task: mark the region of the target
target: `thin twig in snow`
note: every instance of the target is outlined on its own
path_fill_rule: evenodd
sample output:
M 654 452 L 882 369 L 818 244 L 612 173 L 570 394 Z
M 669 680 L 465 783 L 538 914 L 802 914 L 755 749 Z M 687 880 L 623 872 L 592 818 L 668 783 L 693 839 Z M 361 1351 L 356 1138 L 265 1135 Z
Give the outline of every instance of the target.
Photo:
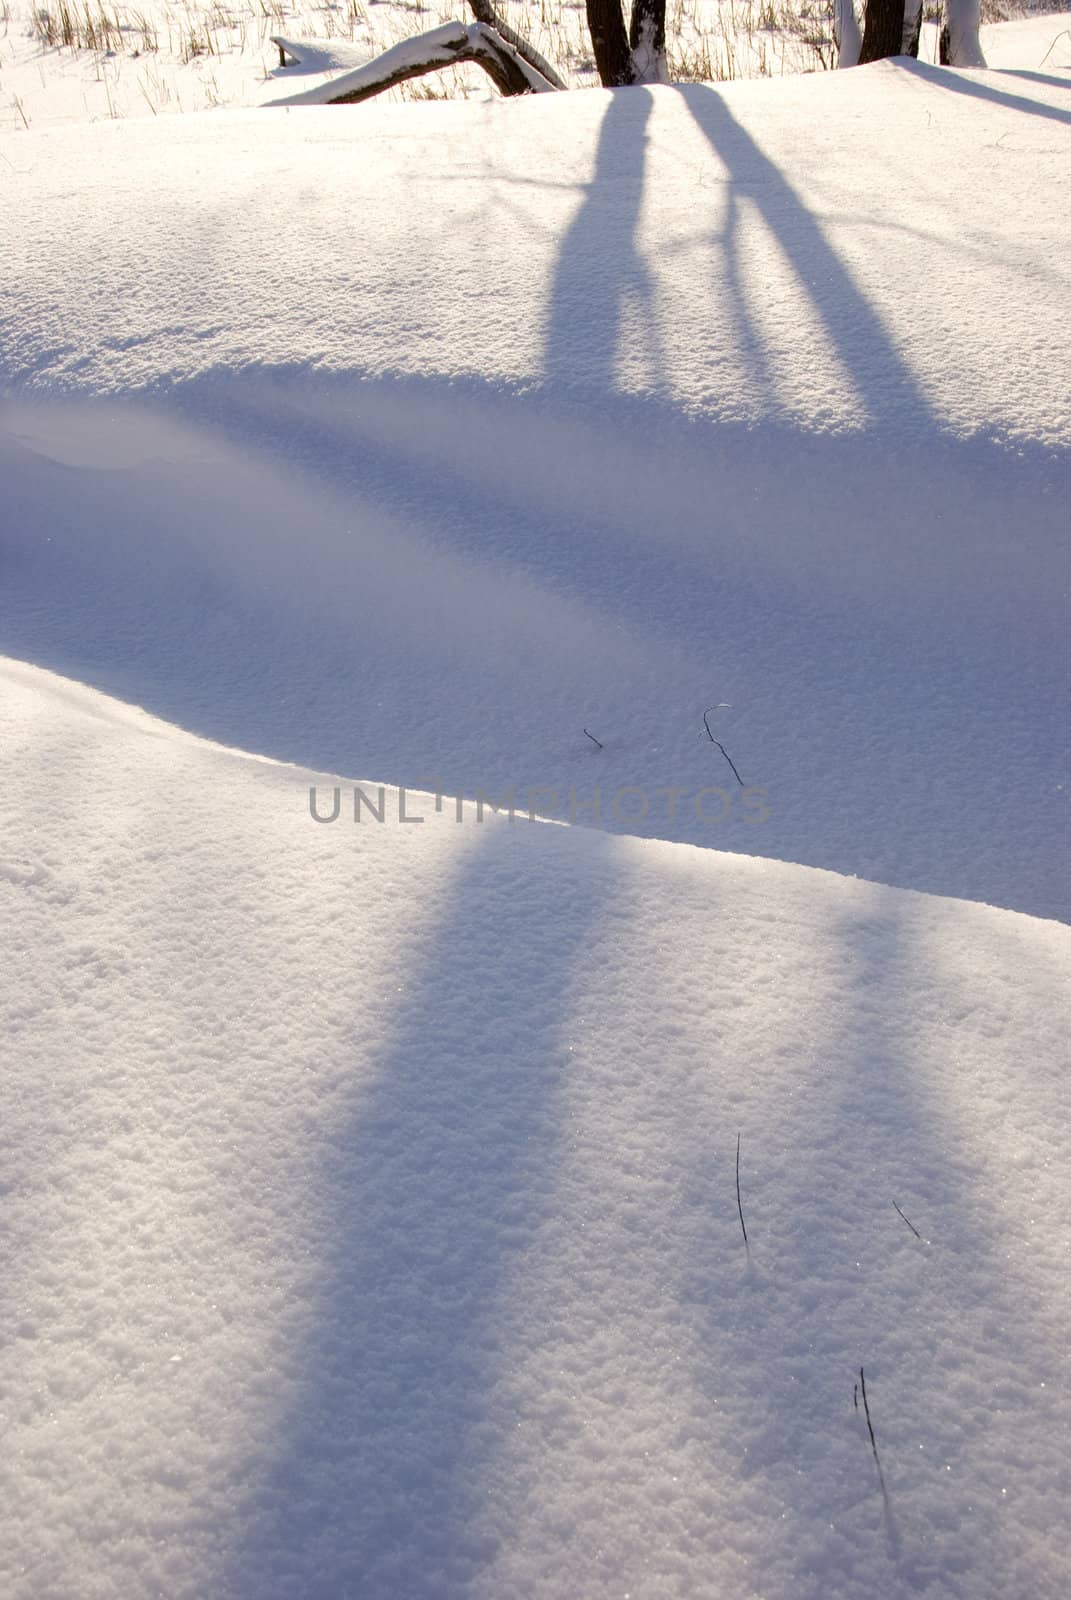
M 1053 50 L 1061 38 L 1071 35 L 1071 30 L 1064 29 L 1054 37 L 1039 66 L 1044 66 Z
M 602 743 L 585 728 L 582 730 L 588 738 L 600 749 L 604 748 Z
M 895 1200 L 893 1203 L 894 1207 L 898 1213 L 918 1239 L 922 1240 L 922 1235 L 914 1225 L 906 1216 L 901 1209 Z
M 735 765 L 724 746 L 713 734 L 708 720 L 710 711 L 729 707 L 725 703 L 707 709 L 704 713 L 703 720 L 709 738 L 720 750 L 733 772 L 739 784 L 743 787 L 743 781 Z
M 886 1488 L 876 1442 L 875 1435 L 869 1410 L 864 1369 L 860 1366 L 860 1388 L 867 1425 L 873 1454 L 883 1495 L 886 1496 Z
M 745 1246 L 748 1247 L 748 1238 L 742 1208 L 740 1182 L 740 1150 L 741 1136 L 738 1131 L 736 1154 L 736 1192 L 739 1215 Z

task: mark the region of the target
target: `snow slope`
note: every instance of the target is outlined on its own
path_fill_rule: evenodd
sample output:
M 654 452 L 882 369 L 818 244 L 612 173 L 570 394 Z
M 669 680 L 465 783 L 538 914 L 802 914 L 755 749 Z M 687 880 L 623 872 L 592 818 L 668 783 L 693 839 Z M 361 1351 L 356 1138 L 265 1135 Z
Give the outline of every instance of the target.
M 329 807 L 331 780 L 205 745 L 99 694 L 14 661 L 0 664 L 0 927 L 5 1057 L 17 1062 L 0 1131 L 4 1236 L 0 1589 L 13 1600 L 59 1595 L 499 1600 L 499 1596 L 952 1597 L 1062 1596 L 1067 1590 L 1067 984 L 1071 931 L 1059 924 L 746 857 L 465 813 L 407 797 L 424 824 L 364 821 L 313 822 L 308 787 Z M 884 1500 L 853 1389 L 862 1363 L 886 1488 Z M 748 1249 L 736 1214 L 736 1133 Z
M 0 1594 L 18 1599 L 555 1600 L 718 1596 L 718 1600 L 1062 1600 L 1069 1587 L 1067 883 L 1068 481 L 1068 75 L 1025 56 L 1006 70 L 956 74 L 900 63 L 774 84 L 579 93 L 523 102 L 237 112 L 25 132 L 0 140 L 0 1029 L 5 1111 L 0 1123 Z M 513 790 L 513 821 L 477 799 Z M 856 1387 L 863 1366 L 880 1472 Z
M 1012 69 L 1019 72 L 1044 71 L 1054 74 L 1071 70 L 1071 13 L 1064 11 L 1041 16 L 1024 16 L 982 28 L 981 36 L 986 62 L 991 67 Z
M 1060 338 L 1068 302 L 1068 211 L 1054 202 L 1066 173 L 1071 105 L 1062 79 L 884 64 L 820 79 L 543 97 L 527 102 L 234 113 L 173 121 L 48 131 L 11 142 L 6 188 L 17 225 L 0 236 L 0 324 L 8 397 L 0 438 L 8 512 L 0 647 L 118 694 L 212 738 L 320 768 L 466 793 L 547 790 L 543 809 L 592 821 L 597 799 L 603 827 L 752 852 L 1067 919 L 1067 795 L 1069 384 Z M 713 723 L 755 806 L 703 729 L 702 711 L 726 701 Z

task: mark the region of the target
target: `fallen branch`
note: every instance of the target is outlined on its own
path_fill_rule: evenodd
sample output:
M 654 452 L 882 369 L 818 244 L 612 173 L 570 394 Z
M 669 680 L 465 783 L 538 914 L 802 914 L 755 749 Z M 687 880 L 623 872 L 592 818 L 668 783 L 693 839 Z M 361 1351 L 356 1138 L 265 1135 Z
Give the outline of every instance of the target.
M 405 40 L 359 68 L 321 86 L 271 103 L 276 106 L 356 104 L 405 81 L 470 60 L 485 70 L 504 97 L 552 91 L 556 86 L 493 29 L 480 21 L 467 26 L 456 21 Z M 279 37 L 271 36 L 280 51 L 300 59 L 301 46 Z
M 491 29 L 554 88 L 558 90 L 567 90 L 567 85 L 551 64 L 503 19 L 496 12 L 489 0 L 469 0 L 469 6 L 477 20 Z

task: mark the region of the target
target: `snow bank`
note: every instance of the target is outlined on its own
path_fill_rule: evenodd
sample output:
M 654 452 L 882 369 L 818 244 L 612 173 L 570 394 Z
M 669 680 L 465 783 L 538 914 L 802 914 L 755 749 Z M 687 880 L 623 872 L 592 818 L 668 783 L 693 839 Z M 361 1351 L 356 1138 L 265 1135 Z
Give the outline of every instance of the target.
M 532 100 L 239 112 L 142 123 L 134 140 L 119 125 L 52 130 L 11 141 L 5 191 L 19 224 L 1 242 L 6 382 L 95 394 L 174 390 L 252 366 L 317 377 L 405 375 L 653 397 L 700 417 L 751 424 L 777 419 L 811 432 L 889 430 L 919 448 L 937 434 L 1068 445 L 1071 419 L 1065 368 L 1047 357 L 1066 293 L 1065 218 L 1051 199 L 1061 180 L 1071 114 L 1060 78 L 955 72 L 899 61 L 822 77 Z
M 391 1597 L 790 1595 L 796 1597 L 1057 1595 L 1066 1589 L 1067 1390 L 1066 986 L 1071 930 L 1008 912 L 875 887 L 803 868 L 466 812 L 407 797 L 422 825 L 352 820 L 350 788 L 334 824 L 311 820 L 309 786 L 328 810 L 334 780 L 210 747 L 71 682 L 7 661 L 0 667 L 0 1001 L 6 1060 L 17 1063 L 1 1131 L 5 1238 L 1 1586 L 6 1595 Z M 862 1363 L 887 1491 L 883 1500 L 853 1387 Z M 749 1252 L 740 1233 L 734 1175 L 737 1132 Z
M 1024 72 L 1041 70 L 1054 74 L 1071 70 L 1071 13 L 1065 11 L 1019 18 L 982 28 L 981 33 L 984 53 L 989 66 Z
M 1067 1593 L 1067 926 L 1070 903 L 1065 860 L 1071 406 L 1059 339 L 1068 293 L 1066 79 L 1033 63 L 1019 72 L 949 73 L 896 63 L 789 84 L 544 96 L 540 102 L 234 113 L 6 138 L 0 262 L 1 649 L 0 736 L 0 1036 L 3 1040 L 0 1589 L 6 1597 L 495 1600 L 507 1596 L 991 1600 Z M 881 1473 L 856 1388 L 863 1366 Z
M 210 738 L 312 766 L 462 793 L 550 790 L 544 810 L 627 831 L 752 852 L 1051 916 L 1071 917 L 1071 889 L 1056 844 L 1067 830 L 1069 386 L 1055 343 L 1068 300 L 1068 217 L 1060 206 L 1071 110 L 1058 79 L 884 64 L 818 80 L 538 97 L 538 103 L 299 109 L 116 127 L 51 131 L 14 142 L 6 190 L 17 225 L 0 238 L 0 325 L 9 402 L 0 418 L 10 553 L 0 647 L 137 702 Z M 756 802 L 751 806 L 701 723 L 704 709 L 725 702 L 714 729 Z

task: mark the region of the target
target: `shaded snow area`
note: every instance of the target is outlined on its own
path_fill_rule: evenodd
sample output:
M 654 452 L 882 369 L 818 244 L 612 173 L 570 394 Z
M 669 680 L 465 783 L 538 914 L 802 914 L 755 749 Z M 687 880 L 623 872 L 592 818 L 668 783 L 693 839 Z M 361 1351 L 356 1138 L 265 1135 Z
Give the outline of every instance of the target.
M 1068 1359 L 1069 640 L 1071 84 L 1049 17 L 1010 25 L 1000 71 L 956 72 L 904 61 L 784 81 L 546 95 L 519 101 L 231 111 L 0 134 L 0 1392 L 0 1595 L 30 1600 L 1057 1600 L 1071 1591 Z
M 1069 379 L 1059 344 L 1069 293 L 1065 180 L 1071 100 L 1061 82 L 885 63 L 816 80 L 534 97 L 514 105 L 311 108 L 141 123 L 136 143 L 113 125 L 18 140 L 6 186 L 19 226 L 0 236 L 0 320 L 11 396 L 1 434 L 9 555 L 0 647 L 106 689 L 215 740 L 310 766 L 468 795 L 509 793 L 560 819 L 799 862 L 1067 919 L 1071 898 L 1052 854 L 1067 825 Z M 723 702 L 712 724 L 742 783 L 706 733 L 702 712 Z
M 7 661 L 0 670 L 5 855 L 0 880 L 8 1000 L 3 1035 L 18 1064 L 3 1123 L 5 1278 L 2 1591 L 8 1595 L 458 1596 L 1061 1595 L 1067 1579 L 1067 984 L 1071 931 L 1060 924 L 745 857 L 446 810 L 407 796 L 422 825 L 314 825 L 308 814 L 309 774 L 211 748 L 68 681 Z M 852 1390 L 862 1363 L 886 1492 Z M 736 1208 L 735 1141 L 739 1131 L 746 1248 Z

